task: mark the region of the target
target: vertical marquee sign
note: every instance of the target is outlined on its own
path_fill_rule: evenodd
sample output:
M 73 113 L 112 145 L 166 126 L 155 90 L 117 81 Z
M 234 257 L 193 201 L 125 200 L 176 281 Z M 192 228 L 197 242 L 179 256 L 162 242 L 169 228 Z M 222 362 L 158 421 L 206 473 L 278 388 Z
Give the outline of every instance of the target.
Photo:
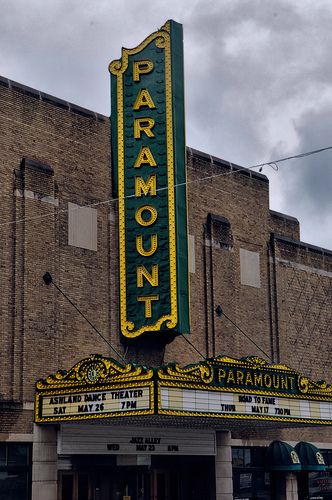
M 136 338 L 148 332 L 159 335 L 166 332 L 173 334 L 189 333 L 188 263 L 186 181 L 184 114 L 183 55 L 182 25 L 170 20 L 158 31 L 150 35 L 135 49 L 122 49 L 122 58 L 110 63 L 112 98 L 112 147 L 114 192 L 119 201 L 120 311 L 121 334 L 128 338 Z

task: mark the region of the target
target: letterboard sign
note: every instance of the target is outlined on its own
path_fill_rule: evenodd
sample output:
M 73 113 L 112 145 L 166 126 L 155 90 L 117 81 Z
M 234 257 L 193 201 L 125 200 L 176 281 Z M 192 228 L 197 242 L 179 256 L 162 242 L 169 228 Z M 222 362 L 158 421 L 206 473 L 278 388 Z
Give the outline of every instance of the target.
M 222 418 L 255 419 L 263 419 L 283 421 L 305 422 L 318 421 L 321 423 L 332 423 L 332 403 L 328 402 L 284 397 L 268 396 L 261 393 L 235 393 L 199 390 L 168 387 L 161 387 L 160 396 L 160 412 L 163 413 L 215 416 Z
M 42 418 L 50 418 L 61 415 L 65 417 L 79 417 L 107 415 L 126 412 L 127 413 L 145 411 L 150 410 L 151 392 L 149 386 L 125 385 L 120 388 L 116 388 L 102 391 L 80 392 L 56 395 L 52 394 L 41 396 Z
M 100 426 L 76 424 L 67 424 L 61 426 L 58 444 L 60 454 L 86 454 L 93 455 L 102 454 L 127 455 L 215 455 L 216 451 L 215 440 L 215 431 L 201 430 L 198 432 L 182 429 L 163 428 L 131 427 L 122 427 Z
M 226 357 L 217 357 L 195 365 L 188 366 L 183 368 L 175 364 L 162 367 L 158 370 L 158 413 L 168 415 L 207 417 L 224 419 L 259 420 L 313 424 L 332 424 L 332 387 L 323 381 L 315 382 L 284 365 L 269 365 L 266 361 L 256 357 L 244 358 L 240 360 Z
M 154 393 L 153 370 L 145 367 L 132 364 L 121 366 L 114 360 L 97 355 L 92 355 L 91 357 L 83 360 L 78 363 L 68 371 L 60 371 L 44 380 L 39 380 L 36 385 L 35 421 L 39 423 L 107 418 L 112 417 L 150 414 L 154 412 Z
M 309 425 L 313 424 L 332 425 L 332 386 L 323 381 L 316 382 L 284 365 L 270 365 L 266 361 L 256 357 L 237 359 L 226 357 L 218 357 L 183 367 L 175 363 L 153 369 L 131 363 L 123 366 L 110 358 L 105 358 L 99 355 L 94 355 L 78 363 L 68 371 L 60 371 L 36 383 L 35 421 L 47 423 L 144 415 L 184 417 L 231 420 L 267 420 L 271 422 L 284 422 Z M 147 451 L 144 445 L 166 445 L 166 441 L 154 442 L 142 441 L 137 433 L 128 444 L 143 445 L 142 452 Z
M 157 32 L 150 34 L 138 47 L 131 49 L 122 48 L 122 59 L 113 61 L 109 67 L 111 75 L 111 113 L 112 165 L 114 194 L 118 201 L 119 213 L 119 225 L 120 329 L 123 337 L 133 339 L 148 333 L 162 341 L 181 333 L 189 333 L 187 209 L 184 114 L 183 58 L 182 25 L 170 20 Z

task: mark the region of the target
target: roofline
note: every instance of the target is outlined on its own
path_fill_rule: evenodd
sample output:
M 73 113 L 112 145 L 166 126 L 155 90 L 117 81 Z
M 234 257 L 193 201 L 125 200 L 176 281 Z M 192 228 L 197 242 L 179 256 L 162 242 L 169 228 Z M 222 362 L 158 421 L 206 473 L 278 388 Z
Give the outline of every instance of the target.
M 271 232 L 271 236 L 275 241 L 288 244 L 310 251 L 331 257 L 332 255 L 332 250 L 327 249 L 313 245 L 297 240 L 293 240 L 292 238 L 285 236 L 279 235 Z
M 187 151 L 191 156 L 199 158 L 208 161 L 212 164 L 217 166 L 221 166 L 230 170 L 231 171 L 236 172 L 247 177 L 253 178 L 261 181 L 268 184 L 269 180 L 267 176 L 258 172 L 256 172 L 251 169 L 243 167 L 231 162 L 209 154 L 203 152 L 187 146 Z
M 58 107 L 88 118 L 92 118 L 98 121 L 108 121 L 109 117 L 95 112 L 72 103 L 58 98 L 49 94 L 40 91 L 17 82 L 4 77 L 0 76 L 0 86 L 7 87 L 7 88 L 21 93 L 28 96 L 36 99 L 42 102 L 48 103 Z
M 109 117 L 95 112 L 38 90 L 2 76 L 0 76 L 0 86 L 5 87 L 41 101 L 88 118 L 92 118 L 98 121 L 109 121 Z M 231 171 L 236 172 L 247 177 L 257 179 L 265 183 L 269 183 L 269 179 L 263 174 L 259 173 L 212 155 L 203 152 L 190 147 L 186 147 L 187 153 L 194 157 L 209 161 L 212 165 L 220 166 L 227 168 Z
M 299 223 L 299 220 L 295 217 L 270 209 L 269 211 L 271 216 L 277 218 L 284 220 L 289 221 L 296 223 Z

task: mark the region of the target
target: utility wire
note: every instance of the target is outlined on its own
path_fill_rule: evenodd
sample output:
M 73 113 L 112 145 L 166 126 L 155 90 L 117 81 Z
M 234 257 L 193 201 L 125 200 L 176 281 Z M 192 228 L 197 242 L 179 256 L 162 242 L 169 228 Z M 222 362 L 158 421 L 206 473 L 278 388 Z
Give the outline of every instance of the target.
M 66 299 L 75 309 L 87 322 L 93 329 L 107 344 L 111 349 L 125 364 L 127 363 L 125 359 L 112 345 L 93 324 L 84 314 L 61 289 L 53 280 L 53 279 L 50 273 L 46 272 L 43 277 L 43 279 L 46 285 L 53 284 L 54 286 Z
M 207 358 L 204 356 L 203 355 L 194 345 L 195 344 L 192 344 L 186 336 L 187 335 L 181 334 L 181 335 L 191 346 L 203 359 L 204 360 Z
M 53 284 L 54 286 L 66 299 L 75 309 L 87 322 L 93 329 L 107 344 L 116 355 L 126 364 L 126 360 L 99 331 L 93 324 L 84 314 L 72 301 L 61 289 L 54 281 L 53 278 L 49 272 L 46 272 L 43 277 L 43 279 L 46 285 Z M 180 334 L 191 346 L 204 360 L 206 359 L 198 349 L 189 341 L 184 334 Z
M 275 169 L 275 166 L 279 163 L 284 162 L 288 160 L 297 159 L 320 153 L 332 149 L 332 146 L 328 146 L 323 148 L 311 151 L 266 162 L 257 164 L 247 167 L 242 167 L 234 166 L 230 161 L 229 164 L 231 171 L 207 176 L 197 179 L 180 183 L 174 185 L 174 189 L 183 186 L 202 182 L 216 178 L 235 174 L 242 171 L 246 171 L 258 168 L 261 170 L 263 166 L 270 166 Z M 135 194 L 124 197 L 113 198 L 70 209 L 54 210 L 46 214 L 32 217 L 28 217 L 12 221 L 0 222 L 0 227 L 17 224 L 28 221 L 37 220 L 48 218 L 55 217 L 62 213 L 66 213 L 77 210 L 80 208 L 90 208 L 113 203 L 122 200 L 133 198 L 135 198 Z M 157 192 L 168 190 L 168 186 L 161 188 L 157 188 Z
M 216 314 L 217 313 L 219 317 L 223 316 L 238 330 L 253 344 L 254 344 L 256 348 L 260 351 L 272 362 L 273 362 L 272 358 L 255 342 L 235 323 L 232 319 L 227 316 L 221 307 L 222 306 L 218 306 L 216 310 Z
M 320 153 L 324 151 L 332 149 L 332 145 L 327 147 L 321 148 L 316 150 L 312 150 L 308 152 L 302 153 L 295 155 L 287 157 L 282 158 L 277 160 L 273 160 L 269 162 L 254 165 L 253 167 L 249 167 L 249 168 L 253 168 L 267 166 L 271 164 L 275 164 L 283 162 L 289 160 L 293 159 L 297 159 L 309 156 Z

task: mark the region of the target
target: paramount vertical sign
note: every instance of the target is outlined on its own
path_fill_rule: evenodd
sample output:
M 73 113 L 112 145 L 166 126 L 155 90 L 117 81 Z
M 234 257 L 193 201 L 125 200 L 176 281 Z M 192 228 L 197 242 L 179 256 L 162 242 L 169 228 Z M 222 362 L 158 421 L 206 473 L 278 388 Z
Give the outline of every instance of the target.
M 169 20 L 161 29 L 147 37 L 138 47 L 131 49 L 122 48 L 122 58 L 110 64 L 112 96 L 112 147 L 114 192 L 119 201 L 120 316 L 121 334 L 129 339 L 149 333 L 159 336 L 167 332 L 175 334 L 189 333 L 188 262 L 184 108 L 182 25 Z

